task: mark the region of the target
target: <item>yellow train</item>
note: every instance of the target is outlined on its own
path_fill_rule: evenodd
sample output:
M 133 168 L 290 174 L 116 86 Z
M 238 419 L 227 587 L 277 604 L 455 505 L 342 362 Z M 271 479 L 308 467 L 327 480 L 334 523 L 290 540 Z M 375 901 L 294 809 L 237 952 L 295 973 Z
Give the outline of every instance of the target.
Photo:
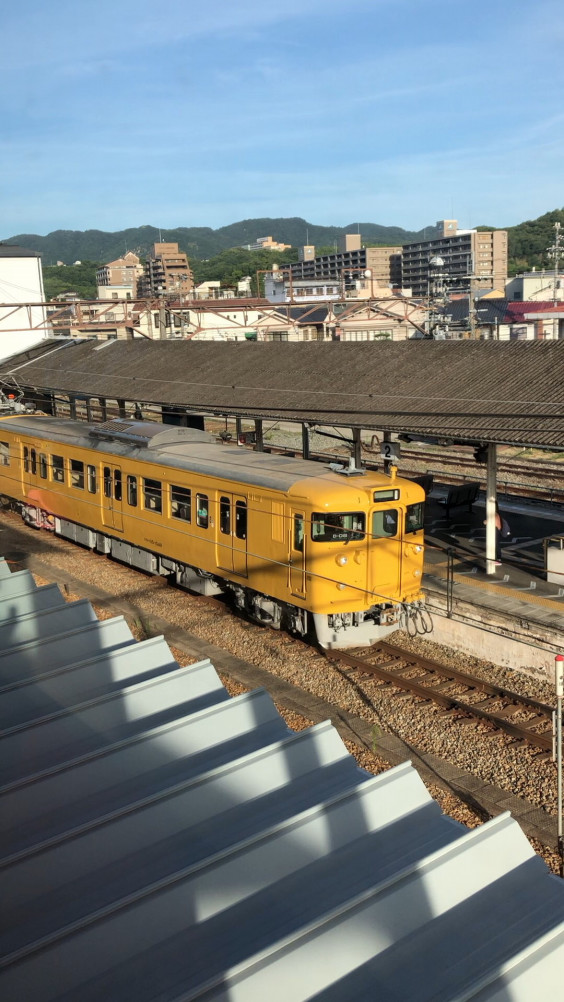
M 18 508 L 26 521 L 148 572 L 173 577 L 177 584 L 206 595 L 230 591 L 238 607 L 260 622 L 303 634 L 314 632 L 323 647 L 346 647 L 371 644 L 398 628 L 402 615 L 420 607 L 423 563 L 423 489 L 414 482 L 385 474 L 324 466 L 319 463 L 246 450 L 219 443 L 207 432 L 142 421 L 120 419 L 94 425 L 37 415 L 20 415 L 0 418 L 0 494 Z

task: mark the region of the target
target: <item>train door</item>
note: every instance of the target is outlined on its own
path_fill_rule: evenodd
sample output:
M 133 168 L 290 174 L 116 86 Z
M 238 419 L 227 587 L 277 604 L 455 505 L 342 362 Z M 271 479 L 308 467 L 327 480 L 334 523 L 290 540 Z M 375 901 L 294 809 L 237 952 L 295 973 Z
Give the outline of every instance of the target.
M 246 499 L 238 495 L 224 493 L 219 496 L 219 522 L 217 538 L 217 562 L 219 567 L 243 576 L 247 576 L 247 534 L 248 512 Z
M 37 476 L 37 453 L 35 448 L 30 443 L 22 442 L 22 485 L 25 496 L 29 496 L 30 490 L 36 484 Z
M 102 522 L 104 526 L 120 531 L 123 531 L 123 515 L 122 502 L 123 492 L 121 467 L 104 464 L 102 472 L 103 489 L 102 494 Z
M 396 600 L 400 588 L 401 578 L 402 552 L 401 539 L 402 534 L 401 513 L 399 508 L 381 508 L 373 511 L 371 515 L 370 538 L 369 551 L 371 555 L 369 585 L 376 594 L 374 601 Z
M 306 556 L 305 513 L 292 507 L 291 511 L 290 566 L 290 589 L 292 594 L 298 597 L 304 598 L 306 593 L 306 578 L 305 574 Z

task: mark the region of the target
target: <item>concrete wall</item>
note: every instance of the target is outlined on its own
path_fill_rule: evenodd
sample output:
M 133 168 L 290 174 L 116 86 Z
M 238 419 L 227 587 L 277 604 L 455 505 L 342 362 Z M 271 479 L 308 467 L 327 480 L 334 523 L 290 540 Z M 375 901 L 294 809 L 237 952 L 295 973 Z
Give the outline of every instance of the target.
M 44 339 L 48 334 L 45 307 L 41 305 L 36 306 L 26 304 L 45 303 L 41 264 L 41 259 L 37 256 L 5 256 L 0 255 L 0 358 L 4 358 L 23 350 Z M 25 303 L 26 305 L 15 309 L 11 304 Z

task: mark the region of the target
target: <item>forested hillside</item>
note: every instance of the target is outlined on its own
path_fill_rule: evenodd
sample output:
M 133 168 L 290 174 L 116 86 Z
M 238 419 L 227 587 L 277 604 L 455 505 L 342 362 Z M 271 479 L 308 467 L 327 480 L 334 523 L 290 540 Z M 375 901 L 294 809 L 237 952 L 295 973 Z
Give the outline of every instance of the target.
M 215 230 L 208 228 L 185 228 L 165 229 L 149 226 L 128 229 L 112 233 L 98 230 L 76 231 L 58 230 L 43 236 L 32 234 L 20 234 L 3 239 L 7 243 L 16 244 L 42 253 L 43 266 L 54 265 L 59 260 L 70 266 L 77 260 L 108 261 L 121 257 L 128 249 L 145 258 L 154 243 L 160 240 L 174 242 L 192 259 L 206 260 L 226 250 L 254 243 L 259 237 L 271 235 L 277 240 L 297 248 L 308 242 L 317 246 L 326 245 L 333 247 L 341 235 L 347 232 L 360 232 L 366 241 L 395 245 L 417 239 L 421 234 L 394 227 L 386 227 L 371 223 L 355 223 L 345 227 L 316 226 L 300 218 L 276 219 L 265 218 L 246 220 Z M 426 232 L 429 236 L 434 228 L 429 227 Z
M 95 262 L 107 262 L 120 256 L 127 250 L 133 250 L 144 259 L 154 242 L 160 239 L 174 241 L 188 254 L 196 283 L 208 280 L 220 280 L 224 286 L 233 285 L 241 278 L 271 266 L 275 262 L 281 263 L 297 260 L 297 248 L 307 240 L 325 253 L 330 252 L 343 233 L 360 231 L 366 244 L 384 243 L 399 244 L 434 236 L 435 228 L 431 227 L 417 233 L 370 223 L 355 224 L 344 228 L 315 226 L 302 219 L 265 219 L 241 221 L 218 230 L 207 228 L 182 228 L 160 231 L 156 228 L 148 226 L 111 233 L 100 231 L 56 231 L 44 237 L 24 233 L 6 240 L 42 253 L 46 292 L 48 299 L 72 288 L 85 298 L 95 298 Z M 564 226 L 564 209 L 559 209 L 507 229 L 509 238 L 509 275 L 533 268 L 552 268 L 553 264 L 546 251 L 554 242 L 554 223 L 558 221 Z M 250 253 L 240 246 L 270 234 L 279 241 L 292 244 L 292 250 L 281 254 L 264 251 Z M 63 268 L 51 267 L 58 259 L 71 266 L 77 259 L 83 263 L 79 266 Z

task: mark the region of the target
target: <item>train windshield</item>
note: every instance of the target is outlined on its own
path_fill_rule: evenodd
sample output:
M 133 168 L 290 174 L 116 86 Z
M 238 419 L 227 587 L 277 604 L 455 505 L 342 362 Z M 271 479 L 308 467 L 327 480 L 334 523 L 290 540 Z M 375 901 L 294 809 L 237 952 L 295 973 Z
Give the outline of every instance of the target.
M 314 513 L 312 515 L 312 540 L 316 542 L 346 542 L 363 539 L 365 535 L 365 516 L 363 512 L 341 513 Z
M 405 533 L 411 533 L 423 529 L 424 525 L 424 505 L 423 501 L 407 506 L 405 520 Z
M 372 519 L 372 538 L 392 537 L 396 535 L 398 530 L 398 509 L 381 509 L 373 512 Z

